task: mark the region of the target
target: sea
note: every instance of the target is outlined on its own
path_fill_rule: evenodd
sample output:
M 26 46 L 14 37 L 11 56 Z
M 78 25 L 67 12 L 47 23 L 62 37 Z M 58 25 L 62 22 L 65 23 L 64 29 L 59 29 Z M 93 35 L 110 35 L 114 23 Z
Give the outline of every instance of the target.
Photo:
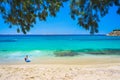
M 120 38 L 119 36 L 115 36 L 97 35 L 0 35 L 0 63 L 3 63 L 13 61 L 19 61 L 23 60 L 26 55 L 27 55 L 31 58 L 51 57 L 75 57 L 88 56 L 88 57 L 92 56 L 111 55 L 109 56 L 113 55 L 118 56 L 120 55 Z

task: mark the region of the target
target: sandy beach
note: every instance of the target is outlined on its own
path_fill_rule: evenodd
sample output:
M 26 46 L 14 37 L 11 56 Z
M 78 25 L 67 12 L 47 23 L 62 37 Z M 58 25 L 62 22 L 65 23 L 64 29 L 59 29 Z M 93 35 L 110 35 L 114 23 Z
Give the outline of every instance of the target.
M 0 80 L 120 80 L 120 15 L 120 0 L 0 0 Z
M 97 58 L 99 59 L 91 59 L 79 61 L 78 59 L 70 60 L 69 59 L 65 60 L 64 59 L 58 60 L 60 59 L 56 60 L 54 59 L 50 61 L 51 60 L 47 60 L 42 63 L 42 60 L 39 64 L 37 63 L 32 63 L 10 64 L 1 64 L 0 67 L 0 80 L 120 80 L 120 60 L 116 58 L 112 60 L 110 60 L 110 58 L 103 59 L 99 58 L 101 59 Z M 81 63 L 85 62 L 84 63 L 84 64 Z

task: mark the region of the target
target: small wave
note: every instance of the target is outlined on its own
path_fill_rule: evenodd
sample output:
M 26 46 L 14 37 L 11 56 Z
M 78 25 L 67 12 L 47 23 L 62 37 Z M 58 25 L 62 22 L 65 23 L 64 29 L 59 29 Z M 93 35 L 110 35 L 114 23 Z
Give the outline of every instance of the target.
M 53 51 L 41 50 L 34 50 L 27 53 L 34 56 L 46 56 L 54 54 L 53 53 Z
M 10 58 L 23 58 L 27 55 L 28 55 L 32 57 L 37 57 L 48 56 L 52 55 L 53 51 L 49 51 L 37 50 L 34 50 L 30 51 L 8 51 L 6 52 L 4 51 L 0 53 L 2 56 L 6 56 Z

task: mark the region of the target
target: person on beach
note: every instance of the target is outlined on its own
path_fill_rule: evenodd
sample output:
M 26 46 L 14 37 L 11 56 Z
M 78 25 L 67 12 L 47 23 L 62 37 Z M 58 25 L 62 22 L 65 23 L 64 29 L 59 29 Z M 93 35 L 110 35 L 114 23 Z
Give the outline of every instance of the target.
M 26 55 L 25 59 L 24 57 L 25 61 L 26 62 L 31 62 L 31 61 L 28 57 L 28 55 Z

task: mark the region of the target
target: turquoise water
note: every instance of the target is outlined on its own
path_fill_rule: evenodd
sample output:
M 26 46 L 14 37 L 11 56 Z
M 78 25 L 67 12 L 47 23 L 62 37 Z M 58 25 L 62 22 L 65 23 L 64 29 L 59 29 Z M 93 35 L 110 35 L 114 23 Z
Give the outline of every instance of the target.
M 103 54 L 107 54 L 107 55 L 111 54 L 116 55 L 120 54 L 120 37 L 107 36 L 103 35 L 97 35 L 93 36 L 87 35 L 63 35 L 50 36 L 40 35 L 1 35 L 0 38 L 0 59 L 2 60 L 11 59 L 18 58 L 16 59 L 21 59 L 26 55 L 28 55 L 32 57 L 52 56 L 56 56 L 54 54 L 54 52 L 59 51 L 71 51 L 69 50 L 76 52 L 82 53 L 83 55 L 86 54 L 92 55 Z

